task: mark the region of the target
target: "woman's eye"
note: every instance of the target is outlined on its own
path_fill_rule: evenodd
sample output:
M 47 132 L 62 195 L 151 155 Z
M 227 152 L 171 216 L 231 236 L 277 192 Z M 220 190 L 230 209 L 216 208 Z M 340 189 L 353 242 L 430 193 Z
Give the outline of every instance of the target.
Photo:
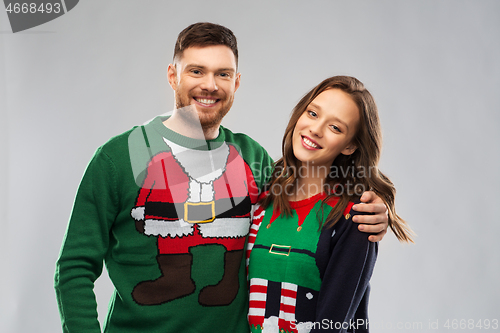
M 339 132 L 341 132 L 340 128 L 334 125 L 331 125 L 330 127 L 333 131 L 341 133 Z
M 317 116 L 316 112 L 312 111 L 313 110 L 308 110 L 308 114 L 312 117 L 316 117 Z

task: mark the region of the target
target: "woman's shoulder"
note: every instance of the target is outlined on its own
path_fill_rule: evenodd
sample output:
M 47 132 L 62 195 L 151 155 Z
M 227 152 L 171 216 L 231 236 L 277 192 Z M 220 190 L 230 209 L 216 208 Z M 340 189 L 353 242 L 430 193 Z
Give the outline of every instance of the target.
M 357 215 L 366 215 L 371 213 L 360 212 L 354 209 L 354 205 L 363 204 L 358 198 L 353 198 L 348 202 L 339 219 L 333 228 L 339 231 L 343 229 L 348 229 L 357 231 L 361 234 L 367 234 L 358 230 L 358 223 L 353 222 L 352 218 Z M 332 197 L 326 199 L 326 204 L 333 208 L 337 205 L 340 199 L 339 197 Z
M 352 210 L 353 205 L 360 203 L 359 199 L 355 198 L 351 198 L 348 202 L 345 209 L 344 210 L 343 215 L 352 214 L 351 212 L 356 212 Z M 332 208 L 334 208 L 338 203 L 340 201 L 340 197 L 336 196 L 325 196 L 324 201 L 324 202 Z

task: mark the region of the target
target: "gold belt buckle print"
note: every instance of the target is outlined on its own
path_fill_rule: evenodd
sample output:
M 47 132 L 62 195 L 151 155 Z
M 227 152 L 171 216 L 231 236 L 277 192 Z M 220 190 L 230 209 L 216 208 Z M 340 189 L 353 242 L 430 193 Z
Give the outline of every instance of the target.
M 282 245 L 272 244 L 272 245 L 269 250 L 269 253 L 281 255 L 289 256 L 291 250 L 291 246 Z M 272 250 L 275 249 L 274 251 Z
M 186 202 L 184 204 L 184 221 L 190 223 L 208 223 L 214 221 L 215 217 L 215 203 L 216 202 L 213 201 L 209 202 L 196 202 L 198 203 Z M 204 214 L 206 210 L 210 212 L 208 213 L 212 215 L 210 218 L 204 220 L 189 218 L 189 212 L 191 206 L 192 211 L 202 211 Z

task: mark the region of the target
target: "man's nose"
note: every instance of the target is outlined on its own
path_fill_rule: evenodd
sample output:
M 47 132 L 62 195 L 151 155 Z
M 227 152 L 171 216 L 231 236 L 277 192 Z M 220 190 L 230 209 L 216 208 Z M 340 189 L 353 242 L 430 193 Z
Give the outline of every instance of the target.
M 219 90 L 218 89 L 218 88 L 216 80 L 215 75 L 209 74 L 204 77 L 201 85 L 200 86 L 201 89 L 206 90 L 211 92 Z

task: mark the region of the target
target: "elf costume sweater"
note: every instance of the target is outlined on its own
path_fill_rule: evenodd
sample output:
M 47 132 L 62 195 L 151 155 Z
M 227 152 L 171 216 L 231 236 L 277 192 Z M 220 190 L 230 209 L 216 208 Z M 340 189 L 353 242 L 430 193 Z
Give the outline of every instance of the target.
M 112 139 L 97 150 L 86 170 L 79 187 L 61 251 L 56 267 L 55 288 L 64 332 L 101 332 L 97 317 L 94 282 L 101 274 L 104 262 L 115 289 L 110 303 L 104 329 L 107 333 L 148 332 L 248 332 L 247 312 L 248 300 L 243 254 L 246 238 L 250 225 L 250 211 L 271 168 L 272 161 L 264 149 L 246 135 L 236 134 L 221 126 L 219 136 L 213 140 L 196 140 L 182 136 L 166 128 L 162 123 L 166 118 L 158 117 L 146 125 L 137 127 Z
M 270 206 L 265 209 L 259 206 L 255 209 L 247 250 L 250 291 L 249 323 L 252 332 L 351 332 L 368 332 L 367 309 L 368 305 L 369 283 L 377 255 L 378 244 L 368 241 L 368 235 L 357 230 L 358 224 L 351 221 L 352 216 L 357 213 L 351 209 L 353 203 L 349 204 L 342 218 L 331 228 L 320 228 L 318 220 L 326 217 L 338 200 L 334 198 L 322 205 L 325 194 L 323 193 L 301 201 L 291 202 L 292 216 L 282 216 Z

